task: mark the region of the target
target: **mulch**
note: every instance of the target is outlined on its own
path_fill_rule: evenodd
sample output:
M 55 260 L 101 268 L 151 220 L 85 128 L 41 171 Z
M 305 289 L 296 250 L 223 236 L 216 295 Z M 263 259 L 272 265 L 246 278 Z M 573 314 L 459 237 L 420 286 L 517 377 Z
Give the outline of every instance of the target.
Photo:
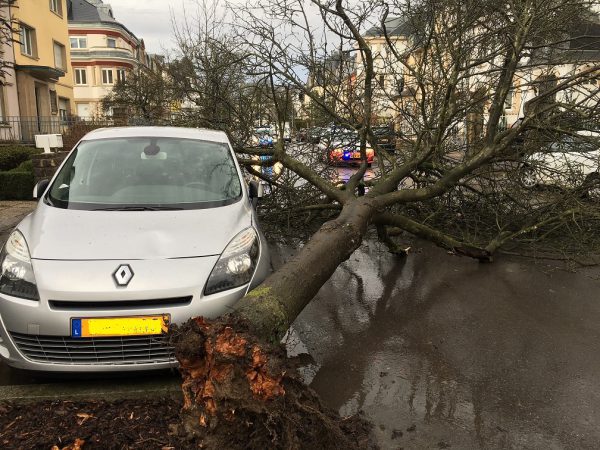
M 83 449 L 170 449 L 197 448 L 197 444 L 186 440 L 178 435 L 177 429 L 180 419 L 181 401 L 170 398 L 161 399 L 102 401 L 44 401 L 26 404 L 0 403 L 0 449 L 28 449 L 77 448 L 76 443 Z

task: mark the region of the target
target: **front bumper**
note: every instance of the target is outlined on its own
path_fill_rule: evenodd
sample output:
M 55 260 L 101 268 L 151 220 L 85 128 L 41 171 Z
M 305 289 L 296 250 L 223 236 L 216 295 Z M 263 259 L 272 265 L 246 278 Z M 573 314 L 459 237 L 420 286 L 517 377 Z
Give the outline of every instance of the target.
M 180 324 L 192 317 L 201 316 L 213 318 L 230 311 L 248 290 L 248 285 L 207 296 L 203 294 L 204 285 L 218 257 L 210 257 L 161 260 L 113 261 L 60 261 L 32 260 L 41 301 L 31 301 L 0 294 L 0 355 L 11 367 L 39 371 L 66 371 L 70 372 L 151 370 L 174 367 L 176 362 L 171 353 L 166 352 L 167 345 L 162 336 L 140 338 L 135 342 L 127 338 L 117 338 L 110 342 L 105 338 L 95 338 L 86 342 L 71 337 L 70 323 L 72 318 L 154 315 L 170 314 L 172 323 Z M 135 274 L 126 288 L 116 286 L 111 274 L 121 264 L 130 264 Z M 182 298 L 190 300 L 183 304 L 170 301 Z M 111 301 L 110 307 L 101 307 L 102 301 Z M 164 305 L 156 299 L 164 299 Z

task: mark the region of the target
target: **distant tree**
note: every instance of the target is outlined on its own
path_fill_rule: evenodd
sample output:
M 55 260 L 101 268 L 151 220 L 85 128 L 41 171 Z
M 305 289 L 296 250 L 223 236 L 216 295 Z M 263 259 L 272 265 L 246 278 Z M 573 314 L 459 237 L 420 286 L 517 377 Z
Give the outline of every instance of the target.
M 102 99 L 102 107 L 105 112 L 112 111 L 116 115 L 123 114 L 144 119 L 149 122 L 165 119 L 177 99 L 169 78 L 159 71 L 154 71 L 141 65 L 140 67 L 126 73 L 125 79 L 117 81 L 110 93 Z
M 7 69 L 12 67 L 13 63 L 6 60 L 5 55 L 6 45 L 10 42 L 14 42 L 13 35 L 15 31 L 15 23 L 10 12 L 10 8 L 13 7 L 16 0 L 0 0 L 0 85 L 6 84 L 5 77 Z

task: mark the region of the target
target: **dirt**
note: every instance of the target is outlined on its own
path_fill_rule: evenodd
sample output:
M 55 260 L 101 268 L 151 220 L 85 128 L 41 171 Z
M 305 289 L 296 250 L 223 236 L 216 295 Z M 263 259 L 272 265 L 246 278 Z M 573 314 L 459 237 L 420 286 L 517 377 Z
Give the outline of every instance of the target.
M 293 361 L 286 358 L 283 346 L 267 344 L 250 332 L 245 323 L 233 317 L 224 317 L 213 322 L 197 318 L 172 331 L 172 340 L 182 373 L 184 400 L 180 433 L 211 448 L 243 449 L 247 448 L 316 449 L 352 449 L 376 448 L 371 441 L 371 425 L 357 414 L 343 419 L 336 412 L 323 406 L 315 392 L 304 384 L 297 374 Z
M 176 433 L 176 427 L 179 421 L 181 402 L 168 397 L 168 399 L 72 402 L 66 401 L 46 401 L 30 404 L 18 404 L 4 403 L 0 404 L 0 446 L 4 449 L 50 449 L 54 446 L 60 449 L 71 446 L 78 440 L 83 441 L 82 449 L 109 449 L 188 448 L 196 443 L 187 441 Z

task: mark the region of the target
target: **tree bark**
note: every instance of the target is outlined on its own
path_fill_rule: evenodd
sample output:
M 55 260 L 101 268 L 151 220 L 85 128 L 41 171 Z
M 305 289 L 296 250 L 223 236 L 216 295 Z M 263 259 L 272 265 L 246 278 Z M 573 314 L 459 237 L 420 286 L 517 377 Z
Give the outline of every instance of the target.
M 268 278 L 263 284 L 246 295 L 237 305 L 235 314 L 248 322 L 258 336 L 272 342 L 279 342 L 295 319 L 342 262 L 348 259 L 353 252 L 360 246 L 375 211 L 372 200 L 364 197 L 345 203 L 337 218 L 324 224 L 296 256 Z

